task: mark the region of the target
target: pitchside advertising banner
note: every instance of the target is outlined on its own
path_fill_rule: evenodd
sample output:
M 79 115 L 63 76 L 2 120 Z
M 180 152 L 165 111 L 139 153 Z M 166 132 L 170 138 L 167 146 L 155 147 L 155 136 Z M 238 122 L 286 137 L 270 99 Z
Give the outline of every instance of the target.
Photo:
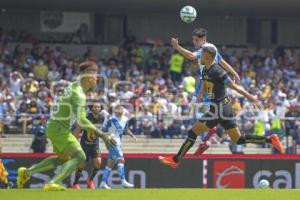
M 176 170 L 168 168 L 168 167 L 161 164 L 158 160 L 158 155 L 148 154 L 125 154 L 126 164 L 125 163 L 126 171 L 126 177 L 128 181 L 134 184 L 136 188 L 192 188 L 197 188 L 202 187 L 202 160 L 198 159 L 188 159 L 183 162 L 180 168 Z M 21 166 L 29 167 L 50 154 L 2 154 L 2 158 L 9 173 L 10 174 L 9 179 L 14 182 L 17 176 L 17 168 Z M 49 181 L 52 176 L 57 172 L 52 171 L 34 174 L 29 182 L 26 186 L 28 188 L 40 188 Z M 109 179 L 109 185 L 113 188 L 117 188 L 121 187 L 121 183 L 118 174 L 117 170 L 113 170 Z M 97 174 L 94 179 L 95 186 L 99 187 L 103 173 L 102 169 L 104 169 L 106 162 L 106 155 L 103 155 L 101 170 Z M 91 162 L 83 172 L 80 182 L 82 188 L 86 188 L 86 182 L 89 176 L 88 172 L 91 172 Z M 70 177 L 65 180 L 63 184 L 69 187 L 74 179 L 74 172 Z
M 126 178 L 135 185 L 136 188 L 229 188 L 257 188 L 260 180 L 265 179 L 269 180 L 271 188 L 300 188 L 300 155 L 204 155 L 200 157 L 194 157 L 189 155 L 182 162 L 178 169 L 172 169 L 161 164 L 157 159 L 159 155 L 155 154 L 125 154 L 126 162 Z M 14 182 L 17 176 L 17 168 L 20 166 L 28 167 L 38 162 L 50 154 L 2 154 L 3 161 L 10 175 L 9 179 Z M 56 172 L 51 171 L 43 173 L 38 173 L 33 175 L 31 181 L 25 186 L 28 188 L 41 188 Z M 114 188 L 120 188 L 121 186 L 117 170 L 113 170 L 108 184 Z M 83 172 L 80 182 L 82 188 L 86 188 L 86 184 L 91 168 L 91 162 Z M 99 170 L 94 180 L 96 186 L 99 187 L 101 180 L 103 171 Z M 70 177 L 65 180 L 63 184 L 69 187 L 74 179 L 74 172 Z M 103 169 L 106 163 L 106 155 L 104 155 L 101 169 Z

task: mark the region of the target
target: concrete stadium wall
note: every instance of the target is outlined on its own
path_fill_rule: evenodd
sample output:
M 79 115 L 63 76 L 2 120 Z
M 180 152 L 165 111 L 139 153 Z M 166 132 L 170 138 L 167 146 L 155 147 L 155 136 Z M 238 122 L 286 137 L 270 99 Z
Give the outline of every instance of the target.
M 220 16 L 199 16 L 195 22 L 191 24 L 183 23 L 180 19 L 178 15 L 165 15 L 159 14 L 147 15 L 143 15 L 128 15 L 128 29 L 133 31 L 137 36 L 139 40 L 142 41 L 147 37 L 154 38 L 159 38 L 163 40 L 168 42 L 170 39 L 170 37 L 179 37 L 183 43 L 187 43 L 191 44 L 191 33 L 195 27 L 204 27 L 208 29 L 209 33 L 209 40 L 217 44 L 232 45 L 237 45 L 246 44 L 246 25 L 245 18 L 241 17 L 235 17 L 227 18 Z
M 203 16 L 199 15 L 196 21 L 192 24 L 184 24 L 179 18 L 178 14 L 141 14 L 127 13 L 122 16 L 127 16 L 127 30 L 132 30 L 140 42 L 144 42 L 146 38 L 161 39 L 165 42 L 169 41 L 170 37 L 177 36 L 185 43 L 191 44 L 191 33 L 194 28 L 199 26 L 208 28 L 209 34 L 209 40 L 216 44 L 225 45 L 247 45 L 246 37 L 247 25 L 247 17 L 226 16 Z M 58 33 L 45 33 L 41 32 L 40 17 L 40 13 L 36 11 L 31 12 L 25 11 L 19 12 L 15 11 L 0 15 L 0 26 L 6 29 L 27 30 L 35 36 L 39 38 L 45 39 L 51 36 L 55 38 L 61 38 L 65 35 Z M 300 46 L 300 20 L 297 18 L 273 18 L 278 20 L 278 45 Z M 98 22 L 93 18 L 94 14 L 91 12 L 90 24 L 91 36 L 94 37 L 94 29 Z M 109 22 L 117 17 L 113 15 L 104 15 L 105 20 L 104 29 L 109 29 Z M 110 41 L 109 31 L 104 31 L 104 35 L 102 37 L 106 43 Z M 268 27 L 266 26 L 262 26 L 263 32 L 269 32 Z M 267 46 L 269 47 L 267 43 L 262 42 L 263 46 Z M 97 41 L 96 37 L 93 41 Z

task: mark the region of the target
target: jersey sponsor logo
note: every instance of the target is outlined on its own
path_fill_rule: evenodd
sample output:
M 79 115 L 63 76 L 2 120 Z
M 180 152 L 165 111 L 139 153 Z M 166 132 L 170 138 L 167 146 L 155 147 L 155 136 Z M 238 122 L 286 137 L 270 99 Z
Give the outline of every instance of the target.
M 214 162 L 213 179 L 213 187 L 216 188 L 244 188 L 245 186 L 245 165 L 244 161 L 216 161 Z

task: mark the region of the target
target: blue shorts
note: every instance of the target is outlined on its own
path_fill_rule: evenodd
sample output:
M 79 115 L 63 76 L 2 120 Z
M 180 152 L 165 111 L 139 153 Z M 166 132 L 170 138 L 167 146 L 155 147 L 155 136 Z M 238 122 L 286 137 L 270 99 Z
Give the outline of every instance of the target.
M 202 108 L 206 108 L 208 112 L 210 107 L 210 102 L 209 101 L 205 101 L 203 102 L 202 103 Z M 201 111 L 200 111 L 196 113 L 195 116 L 197 120 L 198 120 L 204 116 L 206 114 Z
M 109 148 L 109 152 L 108 159 L 111 160 L 115 161 L 119 159 L 124 159 L 122 150 L 120 145 L 115 145 L 117 146 L 111 147 Z

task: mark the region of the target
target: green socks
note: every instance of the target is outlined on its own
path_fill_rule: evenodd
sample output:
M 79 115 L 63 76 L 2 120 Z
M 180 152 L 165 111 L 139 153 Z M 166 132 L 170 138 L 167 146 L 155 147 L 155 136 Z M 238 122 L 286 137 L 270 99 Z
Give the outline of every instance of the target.
M 59 173 L 57 173 L 49 183 L 59 183 L 62 181 L 74 171 L 85 161 L 86 157 L 83 151 L 79 151 L 77 152 L 76 152 L 72 155 L 70 160 L 67 161 L 62 165 L 60 171 L 59 169 Z
M 29 168 L 29 174 L 31 175 L 35 173 L 51 170 L 51 169 L 55 168 L 60 165 L 64 163 L 67 160 L 63 160 L 59 158 L 56 156 L 53 156 L 46 158 L 37 164 Z

